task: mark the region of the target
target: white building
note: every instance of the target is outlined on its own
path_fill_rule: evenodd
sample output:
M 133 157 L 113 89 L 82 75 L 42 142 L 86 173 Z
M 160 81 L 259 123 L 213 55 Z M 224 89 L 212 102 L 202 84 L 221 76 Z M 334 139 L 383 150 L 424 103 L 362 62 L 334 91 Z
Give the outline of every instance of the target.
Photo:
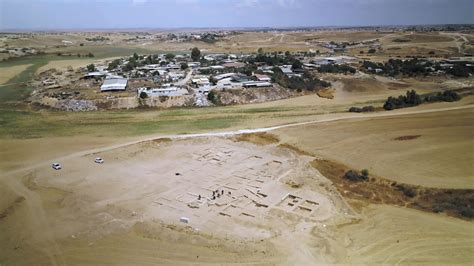
M 171 87 L 151 88 L 145 88 L 145 87 L 137 89 L 138 95 L 139 97 L 142 92 L 146 93 L 148 97 L 165 96 L 180 96 L 184 95 L 187 91 L 188 90 L 177 88 L 179 87 L 169 86 Z
M 129 79 L 123 78 L 113 78 L 111 79 L 105 79 L 103 84 L 101 87 L 101 92 L 112 91 L 125 91 L 127 86 L 128 80 Z
M 233 82 L 232 81 L 232 77 L 227 77 L 229 78 L 224 78 L 217 81 L 217 85 L 216 87 L 220 89 L 228 89 L 236 87 L 238 87 L 242 84 L 237 84 Z
M 197 77 L 192 79 L 192 84 L 199 86 L 206 86 L 210 85 L 210 82 L 208 78 L 206 77 Z
M 291 66 L 292 65 L 282 65 L 284 66 L 280 66 L 281 71 L 285 74 L 288 75 L 294 74 L 293 73 Z
M 268 76 L 267 75 L 255 74 L 254 76 L 256 77 L 258 81 L 269 82 L 271 81 L 271 78 Z
M 242 83 L 242 87 L 246 88 L 257 87 L 270 87 L 273 85 L 269 82 L 263 81 L 247 81 L 249 82 L 244 82 Z
M 214 79 L 218 81 L 222 79 L 229 78 L 230 78 L 236 75 L 236 73 L 226 73 L 222 74 L 214 76 Z

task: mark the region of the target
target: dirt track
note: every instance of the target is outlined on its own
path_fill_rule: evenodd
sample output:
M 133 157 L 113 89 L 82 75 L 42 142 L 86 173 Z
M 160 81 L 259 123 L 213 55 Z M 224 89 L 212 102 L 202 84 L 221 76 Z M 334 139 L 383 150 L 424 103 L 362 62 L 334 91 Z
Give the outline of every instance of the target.
M 52 161 L 60 161 L 66 159 L 102 152 L 108 151 L 160 138 L 180 139 L 184 139 L 208 137 L 228 137 L 236 135 L 250 133 L 267 132 L 279 129 L 330 122 L 362 118 L 369 118 L 388 117 L 409 115 L 447 111 L 474 108 L 474 104 L 467 104 L 469 105 L 462 106 L 419 110 L 410 108 L 397 110 L 389 112 L 382 112 L 370 114 L 365 114 L 347 113 L 331 115 L 327 118 L 318 119 L 318 120 L 296 123 L 292 123 L 270 127 L 238 130 L 234 131 L 214 132 L 193 134 L 175 135 L 154 135 L 141 138 L 128 142 L 117 144 L 102 148 L 83 151 L 57 158 L 48 159 L 40 163 L 6 172 L 0 176 L 0 180 L 5 176 L 32 170 Z

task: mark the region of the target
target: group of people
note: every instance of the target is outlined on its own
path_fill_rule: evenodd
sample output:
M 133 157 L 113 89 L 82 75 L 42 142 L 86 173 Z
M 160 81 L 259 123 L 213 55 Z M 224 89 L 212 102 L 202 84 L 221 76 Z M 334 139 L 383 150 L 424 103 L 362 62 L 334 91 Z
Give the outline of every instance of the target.
M 223 188 L 220 192 L 219 190 L 212 191 L 212 195 L 211 199 L 214 200 L 219 197 L 224 195 L 224 191 Z M 198 195 L 198 200 L 201 200 L 201 195 Z M 231 193 L 229 190 L 228 194 L 231 195 Z

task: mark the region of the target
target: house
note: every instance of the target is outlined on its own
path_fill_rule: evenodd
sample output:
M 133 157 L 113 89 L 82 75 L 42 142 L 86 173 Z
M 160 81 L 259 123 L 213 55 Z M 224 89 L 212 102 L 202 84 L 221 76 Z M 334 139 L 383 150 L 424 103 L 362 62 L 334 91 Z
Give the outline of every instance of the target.
M 217 70 L 221 70 L 225 68 L 224 66 L 216 65 L 212 65 L 214 66 L 209 66 L 210 69 Z
M 290 75 L 293 74 L 292 67 L 291 65 L 282 65 L 284 66 L 280 66 L 281 71 L 286 75 Z
M 234 82 L 238 83 L 242 83 L 250 81 L 252 81 L 251 78 L 245 75 L 242 75 L 238 74 L 233 76 L 232 76 L 231 80 Z
M 246 64 L 241 62 L 226 62 L 228 63 L 224 63 L 222 66 L 226 68 L 241 68 L 246 66 Z
M 210 85 L 210 82 L 208 78 L 206 77 L 197 77 L 199 78 L 194 78 L 192 79 L 192 83 L 193 85 L 202 86 Z
M 109 79 L 106 79 L 101 87 L 101 92 L 112 91 L 125 91 L 127 86 L 128 80 L 129 79 L 123 78 L 113 78 Z
M 273 85 L 269 82 L 263 81 L 247 81 L 249 82 L 244 82 L 242 83 L 242 87 L 246 88 L 255 87 L 270 87 Z
M 104 77 L 109 73 L 106 71 L 98 71 L 94 72 L 90 72 L 83 76 L 82 78 L 85 79 L 96 78 L 100 78 Z
M 187 90 L 172 86 L 165 86 L 167 87 L 153 88 L 148 88 L 144 87 L 137 90 L 138 96 L 139 98 L 142 92 L 146 93 L 148 97 L 167 96 L 180 96 L 184 95 L 187 91 Z
M 218 81 L 226 78 L 230 78 L 235 75 L 237 74 L 235 73 L 226 73 L 222 74 L 214 76 L 214 79 Z
M 185 76 L 185 74 L 183 73 L 171 72 L 167 74 L 168 78 L 172 80 L 172 81 L 176 81 L 184 78 Z
M 211 86 L 209 85 L 205 85 L 203 86 L 202 86 L 197 89 L 199 93 L 208 94 L 210 91 L 211 90 Z
M 193 69 L 197 68 L 201 66 L 201 63 L 199 62 L 190 62 L 186 64 L 189 65 L 187 66 Z
M 304 62 L 303 67 L 307 69 L 312 69 L 320 67 L 318 66 L 320 65 L 309 63 L 305 63 Z
M 228 78 L 223 78 L 217 81 L 217 88 L 224 89 L 228 89 L 232 88 L 236 85 L 231 81 L 232 77 L 226 77 Z
M 269 82 L 271 81 L 271 78 L 269 76 L 260 74 L 254 74 L 254 77 L 256 77 L 258 81 Z

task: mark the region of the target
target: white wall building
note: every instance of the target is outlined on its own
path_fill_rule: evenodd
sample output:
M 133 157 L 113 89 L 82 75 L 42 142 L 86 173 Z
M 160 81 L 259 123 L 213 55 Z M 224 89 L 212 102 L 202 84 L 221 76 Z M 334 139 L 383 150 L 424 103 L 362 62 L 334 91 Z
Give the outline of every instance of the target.
M 142 92 L 146 93 L 148 97 L 167 96 L 181 96 L 187 93 L 187 90 L 176 87 L 171 87 L 151 88 L 145 88 L 145 87 L 137 89 L 138 97 L 139 97 Z
M 103 84 L 101 87 L 101 92 L 112 91 L 125 91 L 128 83 L 128 79 L 124 78 L 113 78 L 109 79 L 105 79 Z

